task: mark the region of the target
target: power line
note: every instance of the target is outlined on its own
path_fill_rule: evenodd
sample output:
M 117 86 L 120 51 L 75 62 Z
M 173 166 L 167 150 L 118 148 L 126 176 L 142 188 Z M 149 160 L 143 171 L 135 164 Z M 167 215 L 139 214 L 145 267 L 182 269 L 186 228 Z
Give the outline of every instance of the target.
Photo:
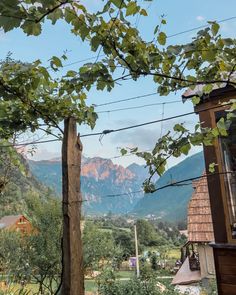
M 157 188 L 150 193 L 153 193 L 160 190 L 164 189 L 171 186 L 175 186 L 178 185 L 176 186 L 186 185 L 190 185 L 193 183 L 184 184 L 184 182 L 197 180 L 203 178 L 205 178 L 209 176 L 221 175 L 235 173 L 234 171 L 228 171 L 224 172 L 220 172 L 210 173 L 199 176 L 186 179 L 171 183 L 172 184 L 168 184 L 161 187 Z
M 170 35 L 167 36 L 167 38 L 170 38 L 180 35 L 194 31 L 200 29 L 205 28 L 209 26 L 209 24 L 205 24 L 207 25 L 202 25 L 197 27 L 186 30 Z M 235 19 L 236 19 L 236 16 L 235 16 L 228 18 L 217 21 L 217 23 L 221 23 Z
M 94 57 L 90 57 L 83 59 L 73 62 L 63 65 L 62 69 L 63 68 L 68 67 L 72 65 L 78 64 L 86 61 L 92 60 L 96 58 L 96 56 L 92 56 Z M 103 54 L 101 55 L 99 56 L 102 57 L 103 57 L 107 55 Z
M 171 38 L 177 36 L 194 31 L 205 28 L 209 26 L 209 24 L 204 24 L 206 25 L 203 25 L 192 28 L 182 31 L 169 35 L 165 38 Z M 62 68 L 77 64 L 84 62 L 84 61 L 93 60 L 97 58 L 97 54 L 96 56 L 92 56 L 87 58 L 75 61 L 68 64 L 65 64 Z M 217 23 L 223 23 L 231 20 L 236 19 L 236 16 L 232 16 L 234 17 L 231 17 L 217 21 Z M 102 57 L 106 56 L 107 55 L 103 54 L 99 56 Z
M 163 104 L 162 107 L 162 120 L 164 118 L 165 112 L 165 104 Z M 163 120 L 161 123 L 160 137 L 161 138 L 162 137 L 163 129 Z
M 109 158 L 105 158 L 109 160 L 125 157 L 132 156 L 137 156 L 135 154 L 131 153 L 126 153 L 128 154 L 114 156 Z M 151 149 L 147 150 L 144 150 L 140 152 L 142 153 L 146 152 L 150 152 L 153 150 Z
M 178 186 L 179 187 L 181 186 L 192 185 L 192 181 L 204 178 L 212 176 L 229 174 L 236 173 L 233 171 L 227 171 L 225 172 L 220 172 L 210 173 L 199 176 L 194 177 L 185 179 L 178 181 L 173 182 L 159 187 L 153 190 L 149 193 L 148 192 L 148 196 L 151 196 L 152 194 L 152 193 L 165 189 L 169 187 L 174 187 Z M 128 193 L 111 194 L 100 196 L 98 197 L 101 199 L 109 198 L 113 198 L 125 196 L 130 196 L 128 195 L 135 194 L 144 193 L 144 191 L 142 188 L 141 190 L 126 192 Z M 84 199 L 85 200 L 77 201 L 82 203 L 85 202 L 94 202 L 94 200 Z M 191 181 L 190 183 L 184 183 L 188 181 Z
M 180 35 L 190 32 L 200 29 L 205 28 L 209 26 L 209 24 L 205 24 L 205 25 L 198 26 L 193 28 L 178 32 L 167 36 L 166 38 L 171 38 Z M 97 56 L 93 56 L 83 59 L 79 60 L 63 65 L 63 67 L 62 68 L 71 66 L 72 65 L 78 64 L 83 62 L 95 59 L 97 59 L 98 56 L 96 55 Z M 217 21 L 217 23 L 221 23 L 226 22 L 231 20 L 236 19 L 236 16 L 231 17 L 227 18 Z M 25 18 L 20 17 L 13 15 L 5 15 L 1 14 L 0 17 L 15 18 L 21 19 L 24 20 Z M 33 22 L 35 22 L 35 20 L 30 19 L 26 19 Z M 104 54 L 100 55 L 99 53 L 100 57 L 103 56 L 103 57 L 107 55 Z M 116 19 L 118 17 L 117 15 Z M 120 11 L 120 8 L 119 9 Z
M 161 122 L 167 121 L 191 115 L 196 114 L 195 111 L 193 111 L 191 112 L 185 113 L 169 117 L 152 121 L 147 122 L 139 124 L 129 126 L 111 130 L 104 130 L 100 132 L 84 134 L 80 135 L 81 138 L 87 137 L 98 136 L 102 136 L 113 133 L 128 130 L 145 126 L 155 124 Z M 4 147 L 19 146 L 37 144 L 50 142 L 61 141 L 61 139 L 52 139 L 54 140 L 49 140 L 34 142 L 23 143 L 11 145 L 5 145 L 1 147 Z M 201 113 L 209 110 L 216 109 L 220 107 L 220 105 L 216 105 L 218 106 L 215 106 L 203 109 L 198 111 L 198 113 Z M 234 102 L 229 102 L 231 103 L 224 104 L 224 106 L 232 105 L 233 103 Z
M 195 111 L 193 111 L 191 112 L 185 113 L 169 117 L 152 121 L 147 122 L 139 124 L 129 126 L 111 130 L 105 130 L 101 132 L 86 134 L 79 136 L 81 137 L 85 137 L 106 135 L 112 133 L 123 131 L 127 130 L 141 127 L 154 124 L 157 123 L 171 120 L 176 119 L 182 117 L 191 115 L 196 114 Z M 198 111 L 198 113 L 201 113 L 208 110 L 220 108 L 219 104 L 218 106 L 211 107 L 204 109 Z M 232 105 L 232 102 L 228 103 L 223 106 Z
M 134 100 L 145 97 L 149 97 L 151 96 L 158 95 L 158 93 L 156 92 L 152 92 L 154 93 L 150 93 L 142 95 L 131 97 L 124 99 L 117 100 L 113 101 L 100 104 L 94 104 L 95 109 L 97 107 L 98 107 L 114 104 L 121 103 L 119 102 L 124 102 Z
M 97 136 L 105 135 L 113 133 L 127 130 L 141 127 L 154 124 L 157 123 L 167 121 L 174 119 L 180 118 L 181 117 L 190 115 L 195 114 L 194 110 L 193 112 L 186 113 L 170 117 L 169 117 L 162 119 L 151 121 L 139 124 L 129 126 L 116 129 L 110 130 L 105 130 L 101 132 L 85 134 L 80 136 L 80 137 L 84 137 Z
M 116 109 L 108 110 L 99 111 L 96 113 L 109 113 L 122 111 L 126 110 L 139 109 L 147 107 L 161 105 L 163 106 L 167 104 L 171 104 L 178 103 L 182 102 L 182 100 L 178 100 L 174 101 L 159 103 L 155 103 L 143 105 L 130 107 Z
M 51 140 L 35 141 L 20 143 L 12 144 L 4 145 L 0 145 L 0 150 L 1 148 L 10 147 L 25 146 L 29 145 L 33 145 L 47 143 L 61 141 L 60 139 L 51 139 Z

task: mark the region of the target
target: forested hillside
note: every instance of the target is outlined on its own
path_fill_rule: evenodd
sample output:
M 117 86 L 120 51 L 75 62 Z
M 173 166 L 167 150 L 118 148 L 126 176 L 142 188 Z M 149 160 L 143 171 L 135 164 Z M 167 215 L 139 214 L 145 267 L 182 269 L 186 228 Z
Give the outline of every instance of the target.
M 37 180 L 32 174 L 29 169 L 27 162 L 24 158 L 19 155 L 19 158 L 21 163 L 21 167 L 15 166 L 10 172 L 5 186 L 2 190 L 0 194 L 0 217 L 5 215 L 12 214 L 21 214 L 25 212 L 26 206 L 25 201 L 28 196 L 34 194 L 40 195 L 43 197 L 49 193 L 49 189 Z M 0 164 L 0 176 L 2 176 L 5 172 L 6 167 Z
M 173 221 L 180 220 L 186 218 L 187 214 L 187 206 L 188 202 L 191 197 L 193 190 L 192 186 L 190 181 L 190 185 L 168 187 L 162 190 L 156 192 L 152 194 L 147 194 L 138 202 L 133 211 L 133 213 L 143 216 L 151 214 L 166 220 Z M 203 173 L 204 169 L 204 164 L 203 153 L 201 152 L 189 157 L 175 166 L 169 169 L 156 183 L 156 188 L 178 181 L 190 178 L 199 176 Z

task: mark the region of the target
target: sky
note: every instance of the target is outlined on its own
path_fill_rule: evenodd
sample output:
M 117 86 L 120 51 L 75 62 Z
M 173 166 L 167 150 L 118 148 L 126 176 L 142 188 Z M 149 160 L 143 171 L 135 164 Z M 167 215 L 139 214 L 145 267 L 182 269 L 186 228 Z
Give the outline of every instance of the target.
M 0 57 L 4 59 L 9 51 L 13 58 L 29 62 L 39 59 L 46 65 L 51 56 L 61 56 L 66 50 L 68 59 L 64 64 L 77 63 L 69 67 L 65 67 L 65 71 L 71 69 L 77 70 L 83 63 L 77 62 L 84 59 L 97 57 L 97 53 L 91 52 L 88 46 L 70 32 L 70 26 L 61 21 L 54 26 L 48 22 L 44 23 L 42 35 L 35 37 L 28 37 L 19 29 L 6 33 L 0 32 Z M 167 24 L 163 29 L 168 36 L 204 25 L 209 21 L 218 21 L 236 16 L 236 0 L 223 1 L 217 0 L 204 0 L 193 1 L 181 0 L 177 1 L 169 0 L 153 0 L 153 2 L 143 2 L 149 16 L 138 19 L 133 19 L 145 40 L 152 39 L 152 34 L 155 27 L 160 21 L 161 14 L 166 16 Z M 137 109 L 100 113 L 95 129 L 91 131 L 88 126 L 78 126 L 78 131 L 82 134 L 102 131 L 108 129 L 115 129 L 155 120 L 193 111 L 192 102 L 181 103 L 181 91 L 164 97 L 155 95 L 112 105 L 97 107 L 98 112 L 157 103 L 167 102 L 179 100 L 177 103 L 153 106 Z M 104 136 L 101 141 L 95 136 L 83 139 L 84 151 L 84 157 L 95 157 L 112 158 L 114 163 L 126 166 L 134 162 L 143 163 L 140 159 L 133 156 L 113 158 L 120 155 L 119 148 L 137 146 L 142 150 L 150 150 L 161 135 L 167 131 L 176 123 L 184 123 L 191 128 L 199 120 L 195 114 L 177 120 L 173 120 Z M 92 88 L 88 96 L 88 104 L 100 104 L 156 92 L 156 86 L 150 78 L 143 78 L 136 82 L 125 81 L 110 92 L 102 92 Z M 61 147 L 60 143 L 39 144 L 33 156 L 27 155 L 35 160 L 49 159 L 60 157 Z M 226 37 L 235 37 L 236 27 L 236 18 L 221 23 L 221 34 Z M 190 41 L 198 30 L 167 38 L 167 44 L 182 44 Z M 87 0 L 86 4 L 90 10 L 97 10 L 103 2 L 99 0 Z M 33 135 L 26 134 L 24 139 L 37 139 L 43 136 L 40 132 Z M 170 159 L 169 165 L 170 167 L 179 162 L 182 158 Z M 190 154 L 196 153 L 201 148 L 194 148 Z M 45 139 L 51 139 L 48 135 Z

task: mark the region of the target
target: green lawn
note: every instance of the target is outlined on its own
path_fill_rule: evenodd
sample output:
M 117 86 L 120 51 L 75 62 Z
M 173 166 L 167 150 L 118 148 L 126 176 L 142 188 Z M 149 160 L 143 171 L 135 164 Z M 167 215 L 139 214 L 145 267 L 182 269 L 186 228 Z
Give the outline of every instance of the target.
M 168 253 L 168 257 L 171 259 L 180 259 L 181 254 L 180 249 L 181 248 L 172 248 L 174 249 L 170 249 L 170 251 Z
M 117 277 L 120 278 L 132 278 L 135 274 L 135 272 L 133 271 L 120 271 L 116 272 Z
M 5 294 L 9 294 L 9 292 L 12 292 L 12 294 L 17 295 L 19 292 L 21 288 L 20 284 L 13 284 L 13 283 L 6 289 L 3 290 L 7 293 Z M 85 287 L 86 291 L 88 291 L 92 292 L 97 290 L 97 288 L 96 284 L 94 280 L 86 280 L 85 283 Z M 24 290 L 30 292 L 26 295 L 30 295 L 35 294 L 36 291 L 37 293 L 38 288 L 37 284 L 28 284 L 24 289 Z M 1 287 L 0 290 L 1 292 Z
M 129 279 L 135 276 L 135 271 L 117 271 L 116 274 L 117 278 L 120 279 L 125 279 L 125 278 Z M 85 287 L 86 291 L 91 292 L 93 292 L 97 290 L 97 286 L 95 280 L 91 279 L 92 280 L 85 280 Z M 17 295 L 19 291 L 21 288 L 20 284 L 11 284 L 7 290 L 5 291 L 9 291 L 5 294 L 9 294 L 9 292 L 12 292 L 12 294 Z M 30 295 L 35 294 L 35 293 L 38 289 L 38 288 L 37 284 L 29 284 L 24 288 L 29 292 L 28 295 Z M 169 283 L 169 280 L 166 281 Z M 164 281 L 166 284 L 165 280 Z
M 97 286 L 94 280 L 86 280 L 85 283 L 85 290 L 88 291 L 92 292 L 97 290 Z

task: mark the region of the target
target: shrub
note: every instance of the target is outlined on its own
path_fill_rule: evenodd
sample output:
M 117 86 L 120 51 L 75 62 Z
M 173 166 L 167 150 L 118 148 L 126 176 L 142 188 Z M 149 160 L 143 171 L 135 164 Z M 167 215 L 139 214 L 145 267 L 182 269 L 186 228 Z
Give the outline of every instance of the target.
M 171 287 L 167 287 L 163 293 L 157 285 L 157 282 L 154 277 L 149 277 L 147 280 L 142 277 L 138 279 L 134 277 L 129 280 L 125 281 L 121 281 L 117 280 L 113 272 L 107 269 L 100 277 L 98 281 L 98 293 L 101 295 L 162 295 L 173 295 L 178 294 Z

